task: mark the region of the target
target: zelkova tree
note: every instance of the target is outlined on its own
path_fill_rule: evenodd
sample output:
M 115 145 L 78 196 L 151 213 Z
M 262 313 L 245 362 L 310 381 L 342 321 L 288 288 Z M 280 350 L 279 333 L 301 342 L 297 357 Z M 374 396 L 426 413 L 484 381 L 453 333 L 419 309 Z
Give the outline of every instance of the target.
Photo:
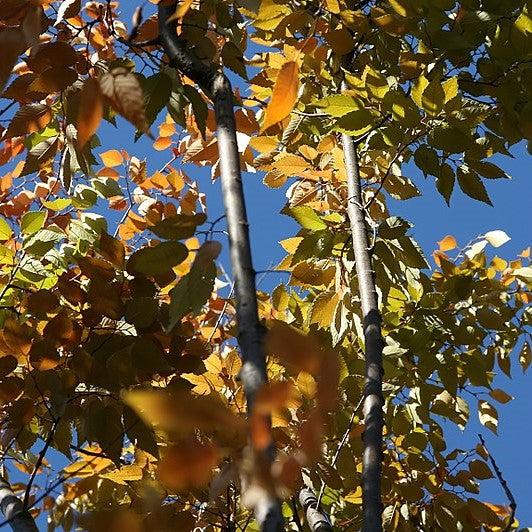
M 525 372 L 531 361 L 529 337 L 532 272 L 529 249 L 510 261 L 493 254 L 510 237 L 496 228 L 461 246 L 443 231 L 431 266 L 411 235 L 411 223 L 393 214 L 394 201 L 420 196 L 419 177 L 432 181 L 449 206 L 455 188 L 476 200 L 491 203 L 485 182 L 509 177 L 499 165 L 515 144 L 530 138 L 530 15 L 525 1 L 384 0 L 342 1 L 209 0 L 155 1 L 137 6 L 123 2 L 0 0 L 0 163 L 0 378 L 1 526 L 20 531 L 41 529 L 140 530 L 510 530 L 518 528 L 515 495 L 481 436 L 472 449 L 454 449 L 445 428 L 450 424 L 466 430 L 472 408 L 485 428 L 497 433 L 499 415 L 496 407 L 513 399 L 499 384 L 518 362 Z M 256 289 L 240 168 L 263 175 L 265 189 L 285 187 L 287 202 L 281 213 L 297 223 L 297 233 L 280 241 L 287 256 L 265 276 L 290 275 L 271 291 Z M 200 185 L 204 174 L 196 167 L 206 167 L 221 185 L 224 209 Z M 499 501 L 484 500 L 480 481 L 495 477 L 501 486 Z M 231 268 L 224 268 L 222 249 L 227 248 Z

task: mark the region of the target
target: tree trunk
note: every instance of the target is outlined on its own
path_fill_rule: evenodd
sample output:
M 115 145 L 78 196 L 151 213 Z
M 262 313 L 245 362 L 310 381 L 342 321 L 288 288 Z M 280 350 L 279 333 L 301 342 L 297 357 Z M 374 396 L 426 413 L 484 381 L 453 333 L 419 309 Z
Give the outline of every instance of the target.
M 267 382 L 266 359 L 263 344 L 263 329 L 259 321 L 256 296 L 255 273 L 252 263 L 248 224 L 242 183 L 233 106 L 233 92 L 228 78 L 212 66 L 207 66 L 192 55 L 188 46 L 177 37 L 175 22 L 167 23 L 168 18 L 175 12 L 177 1 L 168 6 L 159 5 L 159 33 L 166 52 L 176 67 L 199 85 L 214 101 L 216 119 L 222 193 L 228 228 L 231 263 L 235 286 L 236 312 L 238 328 L 238 340 L 241 352 L 242 366 L 240 376 L 245 392 L 248 409 L 248 416 L 252 415 L 254 399 L 257 391 Z M 280 503 L 274 494 L 265 488 L 261 490 L 261 496 L 255 498 L 254 510 L 255 516 L 263 531 L 274 532 L 285 530 Z M 274 453 L 270 449 L 260 459 L 267 464 L 271 463 Z
M 352 137 L 342 133 L 342 143 L 347 175 L 348 193 L 348 202 L 347 207 L 350 223 L 362 311 L 365 348 L 365 382 L 363 408 L 365 429 L 363 436 L 363 471 L 362 475 L 364 532 L 380 532 L 382 528 L 382 512 L 381 485 L 383 430 L 382 357 L 383 341 L 381 331 L 381 315 L 379 310 L 374 275 L 372 268 L 361 188 L 357 147 Z
M 0 477 L 0 510 L 4 516 L 7 522 L 11 527 L 14 532 L 38 532 L 38 529 L 33 518 L 24 506 L 22 502 L 14 493 L 9 483 L 4 478 Z

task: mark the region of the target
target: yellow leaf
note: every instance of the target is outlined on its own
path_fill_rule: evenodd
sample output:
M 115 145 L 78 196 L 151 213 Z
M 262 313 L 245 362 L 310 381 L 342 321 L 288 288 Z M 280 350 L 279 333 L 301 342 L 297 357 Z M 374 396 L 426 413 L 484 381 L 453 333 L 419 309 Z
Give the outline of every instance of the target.
M 186 14 L 194 2 L 194 0 L 183 0 L 176 8 L 176 9 L 175 13 L 168 18 L 168 22 L 178 19 L 182 19 Z
M 119 165 L 123 163 L 123 158 L 121 154 L 118 150 L 109 150 L 99 155 L 103 162 L 106 167 L 114 167 Z
M 456 248 L 457 244 L 456 240 L 453 236 L 449 235 L 445 236 L 442 240 L 438 242 L 439 248 L 439 250 L 445 252 Z
M 132 481 L 141 480 L 143 475 L 142 469 L 137 465 L 126 465 L 117 470 L 101 475 L 101 477 L 106 478 L 118 484 L 127 485 L 127 481 Z
M 457 77 L 452 77 L 444 82 L 442 85 L 444 91 L 445 97 L 445 102 L 449 101 L 458 95 L 458 81 Z
M 362 487 L 358 486 L 355 491 L 351 492 L 345 496 L 343 497 L 344 501 L 354 504 L 358 505 L 362 504 Z
M 79 112 L 77 120 L 77 143 L 82 150 L 85 145 L 97 131 L 103 115 L 103 106 L 99 83 L 93 78 L 87 78 L 80 93 L 80 99 Z
M 275 82 L 273 89 L 272 97 L 266 109 L 264 121 L 261 132 L 265 130 L 289 116 L 296 103 L 299 84 L 299 68 L 297 63 L 293 61 L 289 61 L 284 64 L 279 73 Z

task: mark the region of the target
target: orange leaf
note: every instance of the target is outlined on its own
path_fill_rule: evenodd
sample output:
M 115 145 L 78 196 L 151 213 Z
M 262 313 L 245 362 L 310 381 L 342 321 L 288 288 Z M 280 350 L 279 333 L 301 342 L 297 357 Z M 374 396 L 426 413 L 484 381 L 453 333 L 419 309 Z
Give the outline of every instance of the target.
M 167 451 L 159 464 L 158 471 L 158 475 L 163 484 L 174 490 L 178 491 L 205 486 L 209 481 L 211 477 L 213 468 L 218 464 L 218 452 L 215 446 L 208 444 L 202 444 L 195 440 L 188 440 L 172 446 Z
M 88 78 L 84 84 L 80 96 L 80 101 L 79 112 L 77 122 L 77 139 L 79 147 L 82 149 L 85 145 L 97 131 L 103 115 L 103 106 L 99 83 L 93 78 Z
M 99 155 L 101 158 L 105 166 L 110 167 L 114 167 L 119 165 L 123 163 L 123 158 L 120 152 L 116 150 L 109 150 Z
M 166 149 L 172 144 L 172 140 L 171 137 L 167 137 L 163 136 L 157 139 L 153 144 L 154 149 L 158 151 L 162 151 Z
M 449 235 L 445 236 L 442 240 L 438 242 L 439 248 L 439 250 L 443 252 L 451 250 L 456 248 L 457 244 L 456 240 L 453 236 Z
M 265 130 L 289 116 L 296 103 L 299 85 L 299 68 L 297 63 L 293 61 L 289 61 L 284 64 L 279 73 L 275 82 L 273 89 L 272 97 L 266 109 L 264 121 L 261 131 Z

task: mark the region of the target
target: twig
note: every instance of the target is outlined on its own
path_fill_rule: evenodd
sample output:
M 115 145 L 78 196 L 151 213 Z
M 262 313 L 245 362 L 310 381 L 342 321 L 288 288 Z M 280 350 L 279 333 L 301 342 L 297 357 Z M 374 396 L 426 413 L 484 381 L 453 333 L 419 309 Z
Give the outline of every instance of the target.
M 40 452 L 32 473 L 26 488 L 23 500 L 23 506 L 25 510 L 29 510 L 29 499 L 32 485 L 45 457 L 47 451 L 52 441 L 58 422 L 55 420 L 53 425 L 43 447 Z
M 362 395 L 359 401 L 353 410 L 347 427 L 338 446 L 332 461 L 331 463 L 331 467 L 335 466 L 338 459 L 341 451 L 343 447 L 347 441 L 348 437 L 353 425 L 356 415 L 362 404 L 364 399 L 364 395 Z M 322 480 L 320 491 L 317 501 L 318 508 L 319 507 L 324 491 L 325 485 L 325 481 Z
M 508 499 L 510 508 L 510 514 L 508 523 L 502 532 L 508 532 L 511 530 L 512 526 L 514 520 L 517 507 L 517 503 L 509 487 L 507 482 L 504 478 L 501 471 L 492 455 L 489 451 L 487 447 L 484 439 L 482 435 L 478 433 L 478 436 L 482 446 L 484 447 L 488 456 L 490 462 L 493 468 L 499 482 L 505 494 Z

